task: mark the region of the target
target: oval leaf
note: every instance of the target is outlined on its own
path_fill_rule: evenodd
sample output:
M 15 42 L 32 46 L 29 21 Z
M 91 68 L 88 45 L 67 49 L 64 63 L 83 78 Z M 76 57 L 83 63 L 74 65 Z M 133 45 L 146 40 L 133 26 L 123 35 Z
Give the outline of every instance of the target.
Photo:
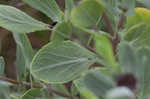
M 64 83 L 75 79 L 78 77 L 88 69 L 90 65 L 94 63 L 95 61 L 95 55 L 89 51 L 79 45 L 79 44 L 71 42 L 72 41 L 65 41 L 67 42 L 57 43 L 50 43 L 48 44 L 39 51 L 34 58 L 31 65 L 31 71 L 34 77 L 45 82 L 50 83 Z
M 102 12 L 103 12 L 103 8 L 101 4 L 96 0 L 83 0 L 79 6 L 72 11 L 71 16 L 71 20 L 73 24 L 77 26 L 88 27 L 93 25 L 96 24 L 99 19 Z
M 43 23 L 34 19 L 18 9 L 17 9 L 13 7 L 4 5 L 0 5 L 0 26 L 9 30 L 16 33 L 27 33 L 36 31 L 45 30 L 49 29 L 49 25 Z

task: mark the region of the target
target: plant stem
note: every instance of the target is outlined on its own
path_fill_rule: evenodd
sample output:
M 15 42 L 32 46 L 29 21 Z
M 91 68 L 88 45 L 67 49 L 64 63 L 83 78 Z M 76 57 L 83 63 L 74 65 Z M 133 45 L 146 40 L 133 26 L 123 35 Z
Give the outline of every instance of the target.
M 120 17 L 119 23 L 118 26 L 118 31 L 123 27 L 124 21 L 124 12 L 123 12 Z
M 110 21 L 106 13 L 104 11 L 103 15 L 102 15 L 105 22 L 108 30 L 112 36 L 113 38 L 115 35 L 115 34 L 110 23 Z
M 53 93 L 63 97 L 67 97 L 69 98 L 72 96 L 69 96 L 63 93 L 48 87 L 45 88 L 45 87 L 39 84 L 35 84 L 37 85 L 33 85 L 33 88 L 44 88 Z M 4 81 L 10 83 L 14 85 L 18 85 L 31 86 L 31 84 L 27 82 L 21 82 L 14 80 L 8 78 L 0 77 L 0 81 Z

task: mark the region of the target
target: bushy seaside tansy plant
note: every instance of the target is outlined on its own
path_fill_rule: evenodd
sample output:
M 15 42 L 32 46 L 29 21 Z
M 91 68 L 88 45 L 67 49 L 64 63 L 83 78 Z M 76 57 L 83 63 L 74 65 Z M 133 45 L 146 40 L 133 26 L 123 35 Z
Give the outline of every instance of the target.
M 7 30 L 12 34 L 16 44 L 16 60 L 15 62 L 17 66 L 17 81 L 7 77 L 4 71 L 5 67 L 5 61 L 7 64 L 7 59 L 1 55 L 0 60 L 0 99 L 150 99 L 150 33 L 150 4 L 149 0 L 61 0 L 20 0 L 19 2 L 29 6 L 38 11 L 46 15 L 51 21 L 46 23 L 42 20 L 40 21 L 28 15 L 24 11 L 12 6 L 0 4 L 0 27 Z M 27 35 L 33 33 L 35 34 L 40 31 L 42 31 L 41 35 L 45 35 L 44 31 L 48 31 L 51 35 L 49 37 L 49 42 L 40 48 L 34 48 Z

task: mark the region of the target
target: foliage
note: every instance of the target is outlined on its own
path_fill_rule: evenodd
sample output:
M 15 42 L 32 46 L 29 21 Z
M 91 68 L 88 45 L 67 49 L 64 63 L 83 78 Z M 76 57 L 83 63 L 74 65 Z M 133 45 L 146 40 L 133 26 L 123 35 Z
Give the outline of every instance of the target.
M 46 15 L 51 21 L 51 25 L 47 22 L 35 19 L 19 9 L 8 5 L 0 4 L 0 26 L 5 29 L 11 32 L 16 43 L 16 57 L 15 62 L 17 70 L 17 79 L 8 78 L 5 71 L 8 57 L 0 57 L 0 96 L 4 99 L 77 99 L 150 99 L 150 82 L 149 78 L 150 74 L 149 72 L 150 68 L 150 42 L 149 44 L 150 36 L 150 9 L 149 0 L 65 0 L 61 1 L 49 0 L 22 0 L 22 3 L 30 6 Z M 51 32 L 48 43 L 40 48 L 36 48 L 33 46 L 32 39 L 28 38 L 28 34 L 32 34 L 34 32 L 37 37 L 40 30 L 40 38 L 44 37 L 46 31 Z

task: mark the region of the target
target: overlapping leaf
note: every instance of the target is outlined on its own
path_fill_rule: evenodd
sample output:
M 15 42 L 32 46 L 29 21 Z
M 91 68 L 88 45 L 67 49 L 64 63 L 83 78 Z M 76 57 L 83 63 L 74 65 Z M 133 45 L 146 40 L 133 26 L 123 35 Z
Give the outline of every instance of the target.
M 112 45 L 108 37 L 104 34 L 97 34 L 93 37 L 96 37 L 94 38 L 95 42 L 95 48 L 98 54 L 104 58 L 108 63 L 109 64 L 113 66 L 117 65 L 116 64 L 113 50 Z
M 63 22 L 57 24 L 54 30 L 53 29 L 53 33 L 51 37 L 51 41 L 62 41 L 68 38 L 70 33 L 71 33 L 71 26 L 70 22 L 63 21 Z
M 13 33 L 14 38 L 18 46 L 19 47 L 22 54 L 25 60 L 26 65 L 29 67 L 31 62 L 34 55 L 34 52 L 30 43 L 29 39 L 28 39 L 26 34 L 23 34 Z

